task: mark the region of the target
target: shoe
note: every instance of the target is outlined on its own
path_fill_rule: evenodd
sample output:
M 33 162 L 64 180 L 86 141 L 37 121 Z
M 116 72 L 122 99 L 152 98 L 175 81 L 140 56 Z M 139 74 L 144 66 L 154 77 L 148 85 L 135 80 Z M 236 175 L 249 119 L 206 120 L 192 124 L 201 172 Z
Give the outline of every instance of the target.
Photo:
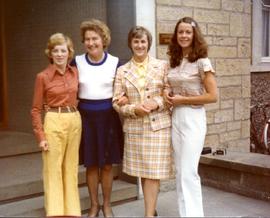
M 107 214 L 105 213 L 104 206 L 101 206 L 101 209 L 103 213 L 104 218 L 105 217 L 114 217 L 114 213 L 113 212 L 111 208 L 111 213 Z
M 98 211 L 97 209 L 96 214 L 91 214 L 91 216 L 89 211 L 87 218 L 98 217 L 99 217 L 100 207 L 99 205 L 98 207 Z M 90 208 L 90 210 L 91 210 L 91 209 Z

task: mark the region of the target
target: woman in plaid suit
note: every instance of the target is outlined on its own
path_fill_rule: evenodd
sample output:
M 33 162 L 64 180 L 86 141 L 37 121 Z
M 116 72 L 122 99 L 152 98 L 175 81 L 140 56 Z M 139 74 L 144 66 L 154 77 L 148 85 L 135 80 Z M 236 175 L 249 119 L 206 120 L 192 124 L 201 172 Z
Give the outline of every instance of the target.
M 114 88 L 113 106 L 123 116 L 124 120 L 123 129 L 125 133 L 125 141 L 123 163 L 123 172 L 132 176 L 141 177 L 145 204 L 145 217 L 156 215 L 155 211 L 159 189 L 160 179 L 167 179 L 172 176 L 171 137 L 170 129 L 171 125 L 171 121 L 169 113 L 162 96 L 164 88 L 164 80 L 166 72 L 166 63 L 149 56 L 148 53 L 152 41 L 152 37 L 149 31 L 143 27 L 138 26 L 131 29 L 128 35 L 128 45 L 133 54 L 131 60 L 124 65 L 118 68 Z M 122 96 L 128 97 L 128 103 L 124 105 L 119 104 Z

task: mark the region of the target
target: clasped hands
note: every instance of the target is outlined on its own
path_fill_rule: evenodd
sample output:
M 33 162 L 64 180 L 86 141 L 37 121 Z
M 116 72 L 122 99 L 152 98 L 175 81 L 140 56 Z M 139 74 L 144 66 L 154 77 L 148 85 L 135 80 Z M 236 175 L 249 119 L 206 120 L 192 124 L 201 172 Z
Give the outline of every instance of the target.
M 136 105 L 135 108 L 135 114 L 138 116 L 142 117 L 149 114 L 151 112 L 157 109 L 158 109 L 158 105 L 156 101 L 152 99 L 144 101 L 142 104 L 140 104 Z
M 179 105 L 184 104 L 184 99 L 185 101 L 186 97 L 178 94 L 176 95 L 174 95 L 167 90 L 165 90 L 163 94 L 164 99 L 167 104 L 169 104 L 169 106 L 175 106 Z
M 141 104 L 137 104 L 135 107 L 135 114 L 138 116 L 142 117 L 146 115 L 147 115 L 154 110 L 158 109 L 158 105 L 156 101 L 152 99 L 150 99 L 145 101 Z M 117 102 L 117 105 L 122 106 L 129 103 L 129 102 L 128 98 L 124 95 L 120 97 Z

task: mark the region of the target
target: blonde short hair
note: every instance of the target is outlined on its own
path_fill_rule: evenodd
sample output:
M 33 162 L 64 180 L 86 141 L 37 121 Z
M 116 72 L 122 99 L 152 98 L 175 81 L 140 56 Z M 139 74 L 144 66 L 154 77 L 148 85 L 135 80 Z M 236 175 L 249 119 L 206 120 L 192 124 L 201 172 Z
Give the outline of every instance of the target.
M 103 44 L 103 48 L 105 49 L 109 46 L 111 41 L 110 30 L 107 25 L 103 22 L 99 20 L 95 19 L 91 19 L 87 21 L 83 21 L 80 26 L 80 27 L 82 42 L 84 42 L 85 38 L 85 32 L 89 30 L 92 31 L 97 32 L 95 33 L 99 34 L 102 39 Z
M 55 46 L 57 45 L 61 45 L 65 43 L 67 44 L 68 52 L 69 50 L 69 55 L 68 59 L 69 61 L 73 58 L 74 54 L 74 50 L 72 40 L 67 36 L 62 33 L 55 33 L 50 36 L 48 41 L 47 44 L 47 48 L 45 49 L 45 53 L 48 58 L 51 64 L 53 61 L 51 57 L 51 53 Z

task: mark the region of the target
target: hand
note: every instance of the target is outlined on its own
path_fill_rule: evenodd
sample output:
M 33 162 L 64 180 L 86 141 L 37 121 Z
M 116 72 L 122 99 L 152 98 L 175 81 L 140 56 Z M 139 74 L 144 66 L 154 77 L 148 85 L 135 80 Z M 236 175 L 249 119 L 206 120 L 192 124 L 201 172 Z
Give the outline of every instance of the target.
M 163 95 L 163 99 L 164 97 L 165 102 L 171 106 L 172 106 L 171 97 L 173 96 L 172 93 L 171 94 L 168 90 L 164 90 Z
M 144 108 L 146 108 L 151 111 L 156 110 L 158 107 L 158 105 L 156 101 L 152 99 L 150 100 L 146 100 L 143 104 Z
M 49 151 L 49 145 L 47 141 L 44 140 L 39 143 L 39 147 L 44 151 Z
M 184 99 L 185 101 L 186 97 L 178 94 L 173 96 L 168 95 L 168 101 L 172 103 L 171 104 L 172 106 L 176 106 L 184 104 Z
M 117 104 L 118 106 L 122 106 L 129 103 L 129 101 L 127 97 L 126 96 L 122 96 L 117 100 Z
M 135 114 L 140 117 L 142 117 L 149 114 L 149 113 L 152 111 L 147 108 L 145 108 L 143 104 L 138 104 L 140 105 L 136 105 L 135 108 Z

